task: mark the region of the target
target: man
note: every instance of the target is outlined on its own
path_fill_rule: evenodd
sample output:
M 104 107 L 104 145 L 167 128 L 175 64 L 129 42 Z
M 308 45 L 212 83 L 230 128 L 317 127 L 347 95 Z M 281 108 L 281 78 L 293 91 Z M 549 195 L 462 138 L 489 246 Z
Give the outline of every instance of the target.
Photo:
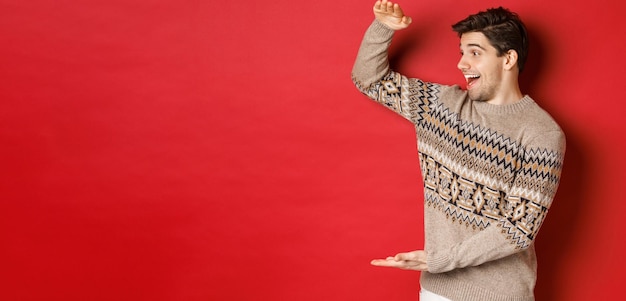
M 421 271 L 421 299 L 462 301 L 533 300 L 536 277 L 536 263 L 534 240 L 551 204 L 559 182 L 565 148 L 565 137 L 557 123 L 527 95 L 520 91 L 518 77 L 524 66 L 528 50 L 526 29 L 517 15 L 503 8 L 490 9 L 469 17 L 452 26 L 460 38 L 461 57 L 457 67 L 466 79 L 467 87 L 448 86 L 405 77 L 389 68 L 387 53 L 394 32 L 408 27 L 411 22 L 398 5 L 382 0 L 374 4 L 375 19 L 365 34 L 352 73 L 354 83 L 361 92 L 392 110 L 414 124 L 418 139 L 418 154 L 424 185 L 425 250 L 419 250 L 372 261 L 373 265 Z

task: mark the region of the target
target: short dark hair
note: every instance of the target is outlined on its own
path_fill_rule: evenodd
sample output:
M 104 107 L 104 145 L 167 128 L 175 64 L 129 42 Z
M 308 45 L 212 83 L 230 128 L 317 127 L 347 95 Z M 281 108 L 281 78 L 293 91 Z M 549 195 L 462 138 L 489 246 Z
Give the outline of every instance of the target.
M 516 51 L 518 55 L 518 68 L 520 73 L 523 69 L 528 55 L 529 44 L 527 31 L 525 26 L 517 14 L 502 7 L 488 9 L 467 17 L 466 19 L 460 21 L 451 27 L 460 37 L 465 33 L 472 32 L 480 32 L 484 34 L 492 45 L 498 52 L 498 56 L 502 56 L 511 49 Z

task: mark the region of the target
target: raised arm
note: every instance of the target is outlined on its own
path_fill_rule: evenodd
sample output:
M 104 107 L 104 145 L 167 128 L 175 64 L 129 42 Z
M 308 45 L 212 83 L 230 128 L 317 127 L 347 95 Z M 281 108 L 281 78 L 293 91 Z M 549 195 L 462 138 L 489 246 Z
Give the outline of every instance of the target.
M 413 93 L 419 93 L 427 87 L 424 83 L 416 79 L 410 79 L 390 69 L 388 58 L 388 49 L 395 31 L 408 27 L 412 19 L 406 16 L 398 4 L 384 0 L 375 2 L 373 9 L 375 20 L 367 30 L 362 41 L 352 72 L 352 79 L 357 88 L 365 95 L 399 114 L 413 123 L 417 122 L 416 108 L 420 106 L 415 104 L 415 98 L 409 98 L 408 94 L 403 92 L 413 91 Z M 424 95 L 429 93 L 420 93 Z
M 367 94 L 364 90 L 370 86 L 374 82 L 379 80 L 389 72 L 388 57 L 388 49 L 395 30 L 400 30 L 408 27 L 411 22 L 411 18 L 405 16 L 399 5 L 385 0 L 381 1 L 376 1 L 373 8 L 375 20 L 367 30 L 361 44 L 353 69 L 352 76 L 358 88 Z

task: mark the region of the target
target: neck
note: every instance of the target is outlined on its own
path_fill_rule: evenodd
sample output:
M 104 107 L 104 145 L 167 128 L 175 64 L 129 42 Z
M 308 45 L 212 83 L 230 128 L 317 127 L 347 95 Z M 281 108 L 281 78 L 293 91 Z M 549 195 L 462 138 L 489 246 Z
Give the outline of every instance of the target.
M 494 97 L 486 102 L 490 104 L 497 105 L 504 105 L 511 104 L 515 103 L 519 101 L 524 97 L 521 91 L 518 83 L 517 78 L 510 78 L 512 79 L 502 81 L 499 91 Z

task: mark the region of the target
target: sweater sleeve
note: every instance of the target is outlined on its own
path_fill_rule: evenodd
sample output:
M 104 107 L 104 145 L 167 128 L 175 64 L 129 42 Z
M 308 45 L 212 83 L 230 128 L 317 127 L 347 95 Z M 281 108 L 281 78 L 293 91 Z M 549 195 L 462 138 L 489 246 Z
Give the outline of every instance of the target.
M 388 58 L 388 49 L 395 32 L 375 19 L 366 32 L 362 41 L 352 72 L 352 80 L 356 87 L 366 96 L 400 115 L 415 124 L 419 123 L 422 111 L 427 110 L 428 98 L 434 99 L 439 87 L 437 84 L 423 82 L 418 79 L 408 78 L 390 69 Z
M 499 203 L 492 200 L 484 200 L 484 207 L 491 207 L 492 212 L 498 212 L 497 216 L 486 228 L 448 248 L 437 250 L 428 250 L 428 271 L 432 273 L 440 273 L 470 266 L 476 266 L 506 257 L 522 251 L 531 246 L 547 214 L 556 192 L 561 174 L 565 149 L 565 137 L 562 131 L 558 130 L 545 133 L 535 139 L 530 146 L 524 149 L 515 177 L 510 187 L 501 193 Z

